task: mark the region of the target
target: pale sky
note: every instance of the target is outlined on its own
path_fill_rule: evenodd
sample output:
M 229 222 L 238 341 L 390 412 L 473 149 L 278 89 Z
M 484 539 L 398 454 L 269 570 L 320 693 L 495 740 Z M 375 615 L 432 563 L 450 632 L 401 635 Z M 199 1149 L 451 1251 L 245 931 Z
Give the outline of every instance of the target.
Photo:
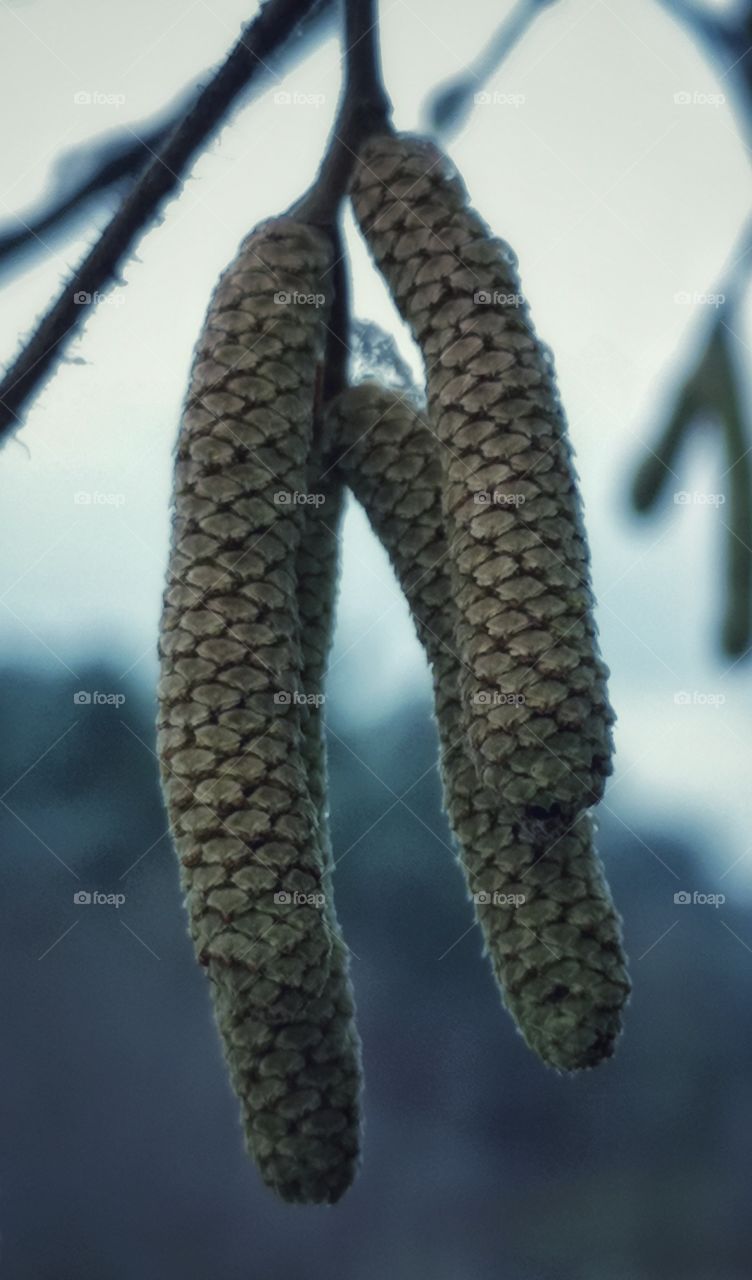
M 486 221 L 514 246 L 539 333 L 554 349 L 586 501 L 604 654 L 612 669 L 612 696 L 619 715 L 617 771 L 606 803 L 629 824 L 648 814 L 656 825 L 695 831 L 719 856 L 710 880 L 738 861 L 722 882 L 726 892 L 746 893 L 752 883 L 749 759 L 752 742 L 752 667 L 720 660 L 716 652 L 723 508 L 668 503 L 659 519 L 643 524 L 630 516 L 625 495 L 632 470 L 670 395 L 671 379 L 710 312 L 697 298 L 712 289 L 746 216 L 751 188 L 747 156 L 728 100 L 729 87 L 686 35 L 651 0 L 562 0 L 543 14 L 488 89 L 516 100 L 481 104 L 449 149 Z M 0 457 L 0 641 L 5 657 L 76 667 L 96 655 L 153 680 L 161 588 L 167 551 L 171 455 L 193 347 L 213 283 L 252 224 L 292 202 L 314 174 L 336 106 L 340 51 L 332 40 L 286 78 L 283 88 L 325 99 L 316 106 L 274 103 L 275 83 L 237 117 L 199 162 L 184 192 L 126 269 L 127 286 L 102 302 L 71 354 L 87 363 L 65 365 L 33 406 L 26 427 Z M 228 49 L 249 11 L 240 0 L 132 0 L 127 7 L 92 1 L 19 0 L 0 4 L 0 40 L 6 55 L 0 102 L 6 129 L 0 213 L 23 212 L 44 189 L 57 156 L 88 137 L 141 122 Z M 428 683 L 406 607 L 360 511 L 352 510 L 346 523 L 339 625 L 329 693 L 359 716 L 377 720 Z M 508 7 L 495 0 L 464 0 L 461 8 L 418 0 L 383 0 L 384 68 L 398 127 L 419 128 L 425 95 L 473 56 Z M 9 356 L 92 238 L 78 236 L 6 287 L 0 317 L 0 354 Z M 418 359 L 351 225 L 355 310 L 395 333 L 417 371 Z M 682 462 L 684 489 L 716 492 L 724 466 L 710 439 Z M 680 691 L 724 696 L 722 705 L 674 702 Z M 81 492 L 112 496 L 112 502 L 75 503 Z M 739 359 L 748 357 L 749 329 L 738 332 Z

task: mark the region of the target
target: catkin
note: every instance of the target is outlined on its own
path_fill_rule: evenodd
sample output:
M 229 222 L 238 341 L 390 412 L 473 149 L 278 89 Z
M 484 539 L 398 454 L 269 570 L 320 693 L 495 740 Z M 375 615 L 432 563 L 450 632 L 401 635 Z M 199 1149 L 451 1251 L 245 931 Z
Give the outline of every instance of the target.
M 520 805 L 550 833 L 565 831 L 578 814 L 601 798 L 611 766 L 611 712 L 606 693 L 607 672 L 598 650 L 585 537 L 572 457 L 550 355 L 537 338 L 522 294 L 514 256 L 469 206 L 464 184 L 435 145 L 408 135 L 371 138 L 361 152 L 351 188 L 354 211 L 369 248 L 424 355 L 431 426 L 439 438 L 444 510 L 457 619 L 456 642 L 462 659 L 461 688 L 468 719 L 470 743 L 481 780 Z
M 360 1149 L 361 1047 L 355 1024 L 354 999 L 348 973 L 348 954 L 335 913 L 332 877 L 334 867 L 329 825 L 326 752 L 322 708 L 325 673 L 332 639 L 339 569 L 339 531 L 343 502 L 343 488 L 340 476 L 327 470 L 320 450 L 315 450 L 309 465 L 309 490 L 316 503 L 307 506 L 297 561 L 298 599 L 303 652 L 302 687 L 307 701 L 304 722 L 303 753 L 308 772 L 309 791 L 317 814 L 318 859 L 323 867 L 324 918 L 333 946 L 331 973 L 328 986 L 332 1015 L 319 1025 L 320 1040 L 313 1050 L 310 1077 L 322 1100 L 316 1113 L 302 1121 L 300 1139 L 308 1167 L 317 1169 L 323 1195 L 308 1195 L 306 1199 L 334 1201 L 349 1187 L 357 1171 Z
M 339 468 L 387 550 L 410 607 L 433 673 L 445 801 L 492 965 L 503 996 L 529 1045 L 548 1063 L 565 1071 L 590 1066 L 611 1055 L 621 1024 L 621 1011 L 629 991 L 619 924 L 594 848 L 592 821 L 585 815 L 568 831 L 547 839 L 536 823 L 525 823 L 524 808 L 502 791 L 492 791 L 479 780 L 467 744 L 467 715 L 460 694 L 462 660 L 456 653 L 457 608 L 452 596 L 441 492 L 440 448 L 423 415 L 394 393 L 371 383 L 344 392 L 330 407 L 329 424 Z
M 268 1184 L 289 1200 L 335 1200 L 351 1179 L 357 1053 L 351 1026 L 352 1007 L 342 949 L 331 910 L 320 906 L 330 886 L 321 851 L 318 791 L 308 786 L 297 565 L 307 506 L 297 498 L 305 493 L 312 445 L 315 390 L 324 348 L 328 302 L 323 282 L 334 255 L 326 235 L 289 218 L 278 218 L 254 230 L 218 283 L 198 345 L 177 447 L 172 542 L 161 629 L 158 740 L 162 779 L 197 957 L 207 969 L 231 1080 L 241 1102 L 246 1142 Z

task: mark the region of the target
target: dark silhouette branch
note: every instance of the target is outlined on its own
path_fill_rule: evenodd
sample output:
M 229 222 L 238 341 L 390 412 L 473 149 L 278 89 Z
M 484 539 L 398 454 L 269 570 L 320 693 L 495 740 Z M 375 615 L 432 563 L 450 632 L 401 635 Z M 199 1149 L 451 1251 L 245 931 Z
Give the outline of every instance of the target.
M 343 33 L 345 77 L 336 119 L 322 163 L 314 183 L 291 210 L 294 215 L 324 228 L 331 236 L 335 250 L 333 302 L 325 361 L 322 398 L 326 402 L 347 386 L 350 350 L 349 280 L 341 230 L 341 210 L 359 148 L 372 132 L 389 127 L 391 104 L 383 84 L 380 57 L 377 0 L 345 0 Z
M 184 116 L 198 94 L 197 82 L 180 93 L 178 99 L 142 125 L 114 132 L 76 148 L 61 158 L 55 168 L 62 176 L 51 193 L 26 213 L 8 219 L 0 228 L 0 275 L 24 269 L 37 257 L 49 251 L 49 238 L 63 236 L 76 221 L 91 217 L 98 198 L 110 195 L 125 196 L 154 154 L 158 152 Z M 332 25 L 337 6 L 334 0 L 321 0 L 301 21 L 293 39 L 279 49 L 275 57 L 267 59 L 267 73 L 279 74 L 300 57 L 313 37 L 321 34 L 328 25 Z
M 318 175 L 308 192 L 293 207 L 296 214 L 311 222 L 326 225 L 337 219 L 349 182 L 358 151 L 367 137 L 374 132 L 388 127 L 391 115 L 391 104 L 383 84 L 380 59 L 377 0 L 345 0 L 344 21 L 344 46 L 345 78 L 336 120 Z
M 162 111 L 140 128 L 137 135 L 131 128 L 97 138 L 62 155 L 55 166 L 55 176 L 60 175 L 51 192 L 23 215 L 12 216 L 0 228 L 0 273 L 10 272 L 19 266 L 24 267 L 31 258 L 47 252 L 50 247 L 44 238 L 61 231 L 73 222 L 76 214 L 84 215 L 97 198 L 110 193 L 125 193 L 153 155 L 164 143 L 197 94 L 195 88 L 191 92 L 181 94 L 178 106 Z
M 704 43 L 712 53 L 726 57 L 737 58 L 742 52 L 743 24 L 732 22 L 727 18 L 706 8 L 701 8 L 690 0 L 659 0 L 660 5 L 673 17 L 686 26 L 693 35 Z
M 695 429 L 714 430 L 720 435 L 726 466 L 723 477 L 726 481 L 722 519 L 726 532 L 724 616 L 721 634 L 722 650 L 736 658 L 752 652 L 752 430 L 730 343 L 752 268 L 752 219 L 745 228 L 734 256 L 713 293 L 723 302 L 678 387 L 672 407 L 651 450 L 638 467 L 632 486 L 632 501 L 637 512 L 648 513 L 654 509 L 673 471 L 672 466 Z M 659 0 L 663 8 L 690 31 L 704 46 L 734 89 L 739 124 L 749 140 L 752 115 L 752 4 L 748 4 L 733 17 L 721 16 L 700 8 L 690 0 Z
M 722 641 L 725 652 L 734 657 L 746 655 L 752 643 L 752 471 L 751 467 L 752 433 L 743 405 L 743 393 L 733 372 L 734 362 L 731 346 L 731 331 L 724 327 L 721 337 L 726 363 L 730 371 L 727 381 L 727 396 L 722 426 L 728 467 L 726 472 L 728 503 L 728 521 L 724 520 L 727 536 L 725 612 L 722 629 Z
M 150 225 L 168 197 L 178 191 L 189 165 L 220 125 L 243 90 L 267 67 L 269 58 L 289 40 L 302 18 L 312 11 L 316 0 L 266 0 L 257 16 L 244 29 L 234 48 L 148 165 L 104 231 L 22 349 L 0 384 L 0 438 L 7 435 L 20 423 L 22 411 L 55 366 L 67 342 L 78 332 L 92 307 L 79 305 L 80 294 L 94 299 L 115 281 L 119 271 L 141 233 Z
M 752 641 L 752 425 L 747 414 L 732 349 L 734 324 L 752 265 L 752 223 L 745 228 L 738 252 L 715 292 L 722 301 L 692 363 L 679 384 L 671 408 L 652 448 L 639 466 L 632 485 L 633 508 L 646 515 L 653 511 L 667 488 L 670 475 L 677 479 L 674 467 L 694 431 L 712 429 L 719 435 L 725 464 L 726 492 L 720 512 L 726 532 L 726 587 L 721 638 L 724 651 L 735 658 L 748 652 Z
M 488 43 L 461 75 L 436 89 L 430 97 L 424 109 L 429 129 L 445 136 L 460 129 L 471 113 L 478 94 L 526 32 L 537 15 L 557 0 L 520 0 L 505 18 Z

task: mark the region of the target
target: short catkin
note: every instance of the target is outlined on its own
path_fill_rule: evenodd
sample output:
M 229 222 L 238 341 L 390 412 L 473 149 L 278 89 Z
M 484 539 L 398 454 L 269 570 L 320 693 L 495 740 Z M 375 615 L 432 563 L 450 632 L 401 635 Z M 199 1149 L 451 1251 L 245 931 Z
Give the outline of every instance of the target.
M 370 139 L 361 152 L 351 186 L 353 208 L 363 236 L 425 358 L 429 415 L 441 445 L 442 489 L 457 619 L 462 695 L 467 708 L 471 745 L 481 779 L 527 807 L 529 816 L 560 832 L 601 797 L 611 766 L 611 712 L 606 691 L 607 670 L 599 654 L 589 575 L 589 560 L 571 451 L 549 351 L 538 340 L 522 293 L 513 252 L 494 236 L 469 205 L 465 187 L 445 156 L 432 143 L 407 135 L 384 135 Z
M 310 792 L 307 770 L 298 599 L 298 561 L 306 507 L 295 498 L 305 492 L 312 444 L 315 390 L 324 348 L 328 304 L 324 279 L 333 258 L 331 243 L 323 233 L 283 216 L 262 225 L 248 236 L 214 292 L 196 352 L 177 448 L 172 539 L 161 629 L 158 741 L 162 779 L 197 957 L 207 969 L 230 1077 L 241 1102 L 246 1142 L 266 1182 L 288 1200 L 334 1200 L 351 1177 L 351 1143 L 331 1137 L 353 1127 L 352 1009 L 340 941 L 320 903 L 328 882 L 319 839 L 318 795 Z
M 362 506 L 386 549 L 408 601 L 432 670 L 446 806 L 493 968 L 505 1000 L 529 1045 L 548 1063 L 565 1071 L 594 1065 L 612 1054 L 629 988 L 619 922 L 594 847 L 591 818 L 582 816 L 569 830 L 547 838 L 536 824 L 525 823 L 524 804 L 480 782 L 467 746 L 467 714 L 460 695 L 461 658 L 456 653 L 457 608 L 452 595 L 442 500 L 440 447 L 423 414 L 398 395 L 375 384 L 362 384 L 343 393 L 329 406 L 328 427 L 340 471 Z

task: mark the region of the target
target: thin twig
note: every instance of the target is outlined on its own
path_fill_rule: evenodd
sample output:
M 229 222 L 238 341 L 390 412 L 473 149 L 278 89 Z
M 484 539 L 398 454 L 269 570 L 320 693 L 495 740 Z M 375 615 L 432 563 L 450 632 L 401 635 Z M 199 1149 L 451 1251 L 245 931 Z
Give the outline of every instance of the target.
M 198 95 L 198 85 L 205 82 L 210 71 L 179 93 L 178 99 L 140 126 L 127 128 L 97 138 L 61 156 L 54 169 L 62 177 L 51 193 L 26 213 L 12 217 L 0 225 L 0 275 L 26 270 L 34 259 L 50 251 L 50 237 L 58 237 L 84 218 L 90 218 L 97 198 L 116 194 L 124 198 L 148 163 L 168 139 Z M 312 38 L 320 36 L 333 19 L 337 6 L 333 0 L 318 4 L 300 21 L 296 38 L 267 60 L 267 71 L 278 76 L 303 54 Z M 71 182 L 68 174 L 82 176 Z
M 341 226 L 341 210 L 358 152 L 366 138 L 375 131 L 389 128 L 391 104 L 383 84 L 380 59 L 377 0 L 345 0 L 343 36 L 344 46 L 345 77 L 336 119 L 322 163 L 314 183 L 290 211 L 296 217 L 320 226 L 331 236 L 334 248 L 333 301 L 325 359 L 322 397 L 325 404 L 346 386 L 349 372 L 350 330 L 349 279 Z
M 731 656 L 738 657 L 747 653 L 752 639 L 752 469 L 750 465 L 750 451 L 752 439 L 739 385 L 734 373 L 734 360 L 731 331 L 724 326 L 721 336 L 729 374 L 726 380 L 727 390 L 723 423 L 725 449 L 729 464 L 726 474 L 728 491 L 726 575 L 726 604 L 722 630 L 722 640 L 725 652 Z
M 688 28 L 692 34 L 705 42 L 712 51 L 730 54 L 739 49 L 741 35 L 738 24 L 733 24 L 725 17 L 706 8 L 701 8 L 689 0 L 659 0 L 661 7 Z
M 650 513 L 665 490 L 675 462 L 700 415 L 724 417 L 727 399 L 730 364 L 725 358 L 725 334 L 733 330 L 745 295 L 752 266 L 752 219 L 747 220 L 712 292 L 722 302 L 696 345 L 696 353 L 686 367 L 658 436 L 637 470 L 632 487 L 632 503 L 639 513 Z
M 726 528 L 724 616 L 721 635 L 724 652 L 736 658 L 748 653 L 752 637 L 752 429 L 745 407 L 730 343 L 752 265 L 752 223 L 747 224 L 715 291 L 721 303 L 699 346 L 697 355 L 684 374 L 667 417 L 658 436 L 639 467 L 632 484 L 632 504 L 640 513 L 651 513 L 667 489 L 670 475 L 677 479 L 675 468 L 680 454 L 695 429 L 713 430 L 719 435 L 726 465 L 723 475 L 726 483 L 722 520 Z
M 55 191 L 52 196 L 23 215 L 11 218 L 0 227 L 0 272 L 15 269 L 22 254 L 25 259 L 49 251 L 47 238 L 70 222 L 75 214 L 81 212 L 97 197 L 131 184 L 153 154 L 157 152 L 184 112 L 184 108 L 178 113 L 172 113 L 168 122 L 158 126 L 152 124 L 137 137 L 118 133 L 116 137 L 77 148 L 61 157 L 59 167 L 63 173 L 84 171 L 86 176 L 71 187 L 67 185 Z
M 168 197 L 178 189 L 189 164 L 226 117 L 236 98 L 267 65 L 266 60 L 289 40 L 300 20 L 311 11 L 316 0 L 267 0 L 256 17 L 244 29 L 232 51 L 167 140 L 160 154 L 155 156 L 76 272 L 22 349 L 0 384 L 0 438 L 7 436 L 19 425 L 21 412 L 55 366 L 66 343 L 78 332 L 91 307 L 77 304 L 81 294 L 96 298 L 114 282 L 126 257 L 145 228 L 150 225 Z
M 318 175 L 308 192 L 293 207 L 292 212 L 310 222 L 327 226 L 337 220 L 359 150 L 366 138 L 376 131 L 388 128 L 391 114 L 391 104 L 383 84 L 380 59 L 377 0 L 345 0 L 344 45 L 345 78 L 336 120 Z
M 460 128 L 466 121 L 483 86 L 497 70 L 528 29 L 537 15 L 557 0 L 520 0 L 498 27 L 491 39 L 462 74 L 432 92 L 425 109 L 428 126 L 432 131 L 446 136 Z

